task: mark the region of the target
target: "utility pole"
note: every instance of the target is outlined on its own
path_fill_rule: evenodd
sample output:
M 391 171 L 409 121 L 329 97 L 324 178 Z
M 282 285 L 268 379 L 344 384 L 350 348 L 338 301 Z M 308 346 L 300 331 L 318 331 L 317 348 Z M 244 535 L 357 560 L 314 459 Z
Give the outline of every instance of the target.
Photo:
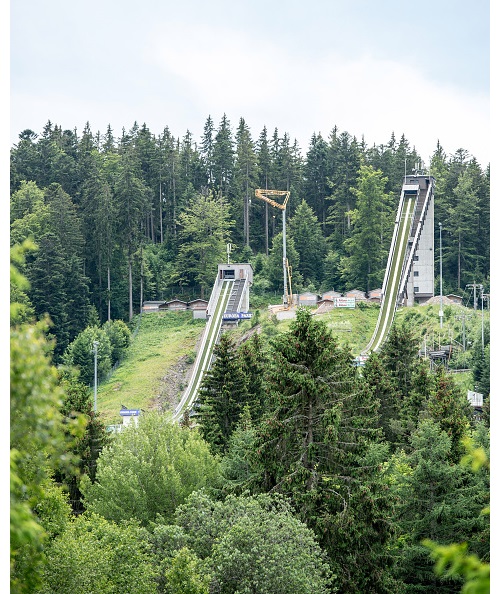
M 466 335 L 465 324 L 465 320 L 470 318 L 472 316 L 469 314 L 463 314 L 461 315 L 456 315 L 455 318 L 462 321 L 462 330 L 463 342 L 463 346 L 464 352 L 466 349 Z
M 485 294 L 482 289 L 481 292 L 481 296 L 482 316 L 482 351 L 484 354 L 484 301 L 485 299 L 489 300 L 489 294 Z
M 466 288 L 473 288 L 474 294 L 474 309 L 476 312 L 477 308 L 477 303 L 476 292 L 476 288 L 479 288 L 482 292 L 483 286 L 484 285 L 480 284 L 473 283 L 471 284 L 466 285 Z

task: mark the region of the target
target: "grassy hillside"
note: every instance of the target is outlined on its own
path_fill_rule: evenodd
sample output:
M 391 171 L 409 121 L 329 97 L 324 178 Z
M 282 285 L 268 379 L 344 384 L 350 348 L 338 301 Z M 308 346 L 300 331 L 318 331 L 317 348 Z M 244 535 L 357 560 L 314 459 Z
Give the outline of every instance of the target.
M 121 423 L 119 411 L 122 404 L 130 408 L 148 409 L 158 407 L 166 410 L 174 407 L 187 384 L 188 376 L 195 358 L 196 344 L 201 337 L 205 324 L 204 320 L 193 320 L 191 312 L 163 312 L 145 314 L 135 320 L 140 326 L 125 359 L 108 380 L 100 385 L 98 391 L 98 408 L 106 424 Z M 426 335 L 427 346 L 431 347 L 431 341 L 442 344 L 448 344 L 453 340 L 457 348 L 462 343 L 463 335 L 462 320 L 458 317 L 467 313 L 466 341 L 481 339 L 481 312 L 457 306 L 448 306 L 445 310 L 445 318 L 442 330 L 439 324 L 439 305 L 429 305 L 404 308 L 397 312 L 395 323 L 408 323 L 421 338 L 423 344 Z M 376 325 L 379 309 L 375 304 L 351 309 L 334 309 L 324 314 L 318 315 L 318 319 L 325 321 L 340 344 L 350 346 L 354 357 L 366 346 Z M 264 336 L 270 337 L 289 328 L 291 320 L 277 321 L 265 307 L 258 312 L 258 328 Z M 242 341 L 256 323 L 255 318 L 239 325 L 233 332 L 237 341 Z M 454 376 L 465 391 L 472 388 L 470 373 Z M 459 353 L 464 360 L 463 367 L 467 367 L 467 357 Z M 485 324 L 489 323 L 489 312 L 485 312 Z
M 141 408 L 146 409 L 159 406 L 164 407 L 165 403 L 174 398 L 182 391 L 186 373 L 194 360 L 196 343 L 200 337 L 205 325 L 204 320 L 192 320 L 192 312 L 155 312 L 136 317 L 136 323 L 141 323 L 124 360 L 107 381 L 100 385 L 98 391 L 98 410 L 107 424 L 121 423 L 119 412 L 122 404 L 129 408 Z

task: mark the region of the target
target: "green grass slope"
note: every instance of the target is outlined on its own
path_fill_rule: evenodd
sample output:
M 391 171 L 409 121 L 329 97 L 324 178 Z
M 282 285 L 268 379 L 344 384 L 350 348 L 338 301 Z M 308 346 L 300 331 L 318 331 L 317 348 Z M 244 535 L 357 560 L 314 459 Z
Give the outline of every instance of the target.
M 184 387 L 181 382 L 177 385 L 164 385 L 166 380 L 173 384 L 178 382 L 169 376 L 169 371 L 183 361 L 193 362 L 196 343 L 202 334 L 205 324 L 204 320 L 192 320 L 192 312 L 153 312 L 142 315 L 138 332 L 132 341 L 125 358 L 109 379 L 98 386 L 98 410 L 106 424 L 122 423 L 119 412 L 122 404 L 132 409 L 141 408 L 146 410 L 156 405 L 163 391 L 180 393 Z M 139 323 L 139 315 L 135 322 Z
M 154 312 L 142 315 L 139 329 L 129 348 L 125 359 L 106 382 L 98 386 L 98 409 L 106 425 L 123 422 L 119 414 L 121 403 L 130 408 L 140 408 L 147 410 L 160 405 L 169 409 L 168 398 L 161 398 L 166 392 L 175 406 L 187 384 L 186 372 L 194 361 L 196 345 L 206 325 L 204 320 L 193 320 L 191 312 Z M 443 329 L 439 324 L 439 305 L 427 305 L 399 309 L 393 322 L 397 324 L 407 323 L 423 341 L 433 339 L 442 344 L 462 341 L 462 323 L 457 317 L 465 312 L 470 316 L 467 322 L 467 336 L 477 340 L 481 330 L 481 313 L 458 306 L 446 306 Z M 359 354 L 369 341 L 375 328 L 379 312 L 379 305 L 369 304 L 350 309 L 336 308 L 316 317 L 325 322 L 341 345 L 347 345 L 355 356 Z M 271 316 L 267 308 L 259 310 L 259 327 L 264 337 L 270 338 L 274 334 L 285 331 L 290 327 L 291 320 L 278 321 Z M 241 323 L 233 332 L 238 343 L 252 331 L 254 320 Z M 472 389 L 470 373 L 456 378 L 465 390 Z M 485 312 L 485 323 L 489 324 L 489 312 Z

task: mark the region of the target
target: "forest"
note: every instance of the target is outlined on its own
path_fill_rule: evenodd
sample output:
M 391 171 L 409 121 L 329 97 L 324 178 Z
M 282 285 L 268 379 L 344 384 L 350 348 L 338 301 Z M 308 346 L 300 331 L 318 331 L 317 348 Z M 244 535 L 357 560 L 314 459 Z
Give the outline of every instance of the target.
M 287 254 L 293 269 L 294 290 L 369 290 L 381 287 L 404 173 L 424 169 L 436 178 L 435 221 L 443 226 L 443 292 L 466 295 L 469 283 L 480 283 L 489 293 L 489 173 L 463 148 L 448 156 L 439 143 L 427 167 L 405 136 L 374 147 L 334 127 L 327 140 L 315 132 L 305 155 L 287 133 L 262 131 L 255 139 L 242 117 L 234 131 L 225 115 L 217 127 L 209 116 L 199 142 L 189 133 L 175 139 L 167 127 L 156 137 L 144 123 L 120 134 L 65 130 L 49 122 L 40 134 L 24 129 L 11 152 L 11 592 L 62 593 L 353 593 L 489 592 L 489 401 L 479 419 L 451 374 L 419 357 L 419 340 L 411 326 L 395 324 L 380 352 L 372 353 L 361 371 L 353 365 L 353 356 L 308 309 L 300 309 L 286 333 L 255 334 L 239 345 L 225 332 L 216 347 L 213 365 L 203 380 L 194 416 L 173 425 L 168 414 L 148 410 L 137 428 L 110 435 L 92 406 L 89 346 L 97 337 L 102 348 L 99 374 L 121 362 L 133 337 L 130 327 L 144 300 L 209 297 L 218 263 L 226 260 L 226 243 L 233 244 L 232 261 L 251 262 L 255 272 L 253 291 L 259 304 L 279 301 L 283 288 L 281 214 L 255 198 L 256 187 L 290 191 Z M 489 398 L 489 328 L 474 344 L 474 379 Z

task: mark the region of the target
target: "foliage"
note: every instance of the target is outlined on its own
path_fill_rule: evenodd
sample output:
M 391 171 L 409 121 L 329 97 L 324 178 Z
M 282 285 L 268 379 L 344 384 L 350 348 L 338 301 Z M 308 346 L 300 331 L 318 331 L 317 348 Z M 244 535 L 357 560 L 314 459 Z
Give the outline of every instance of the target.
M 382 172 L 374 170 L 372 166 L 361 165 L 357 185 L 352 191 L 356 196 L 356 208 L 350 212 L 353 227 L 352 234 L 344 243 L 347 253 L 346 257 L 342 264 L 344 281 L 347 285 L 367 292 L 382 285 L 383 275 L 385 268 L 387 251 L 390 238 L 390 224 L 387 209 L 388 197 L 384 192 L 384 187 L 387 181 Z
M 86 508 L 112 521 L 135 518 L 144 525 L 153 520 L 159 515 L 168 520 L 172 517 L 177 506 L 183 502 L 192 491 L 211 484 L 216 478 L 218 465 L 216 459 L 211 455 L 207 444 L 202 440 L 197 431 L 182 428 L 172 422 L 170 417 L 156 412 L 150 412 L 141 416 L 137 429 L 131 426 L 116 435 L 110 444 L 104 448 L 98 460 L 96 480 L 92 485 L 88 479 L 82 480 L 81 489 L 84 495 Z
M 468 540 L 476 535 L 484 537 L 488 525 L 481 511 L 487 499 L 487 489 L 481 477 L 476 477 L 471 471 L 449 461 L 452 440 L 433 420 L 427 419 L 420 423 L 411 440 L 412 450 L 407 458 L 412 472 L 406 472 L 396 479 L 396 491 L 399 501 L 397 515 L 400 535 L 395 574 L 405 585 L 403 592 L 419 592 L 432 588 L 445 592 L 456 592 L 457 581 L 449 578 L 441 580 L 434 574 L 432 565 L 425 548 L 421 543 L 425 537 L 441 544 Z M 485 543 L 478 538 L 474 546 L 476 553 L 485 554 Z
M 86 594 L 90 592 L 98 592 L 108 594 L 128 593 L 133 594 L 150 593 L 154 587 L 155 570 L 146 531 L 135 522 L 116 524 L 94 514 L 85 513 L 75 519 L 66 531 L 52 542 L 47 551 L 48 562 L 44 574 L 43 587 L 39 590 L 40 594 Z
M 48 353 L 50 349 L 45 337 L 47 326 L 43 321 L 36 324 L 20 324 L 11 327 L 10 336 L 10 538 L 11 593 L 30 592 L 37 585 L 43 560 L 43 544 L 47 533 L 45 527 L 52 532 L 50 525 L 59 514 L 60 505 L 54 505 L 54 514 L 51 518 L 49 499 L 55 504 L 57 498 L 51 486 L 51 475 L 56 468 L 70 468 L 75 461 L 73 457 L 68 455 L 62 416 L 59 412 L 64 393 L 58 385 L 56 369 L 52 366 Z M 79 415 L 65 427 L 72 438 L 81 435 L 84 426 L 83 419 Z M 15 268 L 11 281 L 22 286 L 23 278 Z M 45 518 L 43 522 L 39 519 L 36 507 Z
M 476 554 L 467 554 L 468 546 L 465 542 L 446 545 L 440 545 L 428 539 L 424 539 L 422 544 L 431 550 L 431 557 L 435 562 L 435 574 L 450 577 L 461 577 L 465 579 L 461 592 L 465 594 L 486 594 L 490 592 L 490 564 L 480 560 Z M 470 466 L 474 472 L 479 472 L 483 469 L 489 470 L 489 462 L 488 455 L 483 447 L 476 447 L 472 439 L 464 438 L 464 445 L 468 453 L 462 457 L 461 462 L 464 466 Z
M 304 279 L 304 283 L 315 283 L 318 287 L 321 282 L 323 277 L 323 261 L 326 251 L 326 242 L 317 218 L 312 209 L 303 198 L 290 221 L 290 236 L 293 237 L 294 246 L 298 253 L 299 257 L 298 271 Z
M 109 339 L 111 347 L 111 364 L 113 365 L 122 360 L 131 341 L 131 333 L 129 327 L 121 320 L 108 320 L 102 327 Z
M 329 557 L 339 588 L 344 592 L 362 591 L 368 584 L 385 592 L 382 568 L 389 562 L 383 546 L 391 533 L 389 518 L 391 504 L 377 475 L 382 451 L 375 455 L 370 443 L 379 439 L 376 427 L 378 401 L 359 383 L 350 351 L 339 347 L 324 323 L 315 321 L 305 308 L 300 308 L 288 332 L 280 334 L 273 340 L 267 377 L 268 391 L 268 411 L 257 430 L 256 455 L 259 472 L 255 481 L 260 489 L 283 493 L 290 497 L 298 514 L 314 531 Z
M 224 332 L 213 350 L 215 359 L 209 370 L 205 374 L 197 397 L 196 414 L 201 434 L 210 445 L 214 453 L 221 453 L 225 452 L 230 437 L 237 423 L 244 406 L 248 402 L 249 398 L 245 374 L 242 368 L 236 348 L 229 334 Z
M 209 594 L 209 588 L 210 576 L 202 573 L 201 563 L 197 556 L 184 546 L 174 554 L 170 565 L 165 573 L 165 592 L 174 592 L 177 594 Z
M 179 507 L 176 514 L 176 523 L 183 528 L 187 536 L 188 545 L 205 563 L 206 570 L 211 574 L 211 590 L 226 593 L 238 591 L 272 594 L 288 593 L 292 594 L 329 592 L 330 573 L 321 551 L 311 531 L 293 515 L 291 507 L 284 499 L 267 495 L 234 497 L 229 495 L 224 502 L 213 501 L 204 492 L 196 492 L 189 497 L 185 504 Z
M 181 285 L 193 282 L 200 285 L 202 299 L 205 292 L 213 285 L 214 277 L 214 272 L 217 268 L 217 264 L 225 259 L 226 244 L 230 242 L 230 230 L 234 223 L 228 217 L 226 201 L 221 197 L 216 197 L 212 194 L 206 195 L 200 194 L 195 197 L 190 204 L 179 216 L 180 231 L 179 235 L 181 240 L 176 266 L 176 279 Z
M 66 365 L 73 366 L 79 370 L 80 376 L 80 380 L 87 385 L 93 385 L 95 372 L 95 348 L 94 343 L 97 342 L 97 377 L 98 381 L 104 377 L 111 370 L 112 360 L 112 347 L 109 335 L 105 328 L 101 328 L 93 326 L 83 330 L 67 348 L 64 354 L 64 362 Z

